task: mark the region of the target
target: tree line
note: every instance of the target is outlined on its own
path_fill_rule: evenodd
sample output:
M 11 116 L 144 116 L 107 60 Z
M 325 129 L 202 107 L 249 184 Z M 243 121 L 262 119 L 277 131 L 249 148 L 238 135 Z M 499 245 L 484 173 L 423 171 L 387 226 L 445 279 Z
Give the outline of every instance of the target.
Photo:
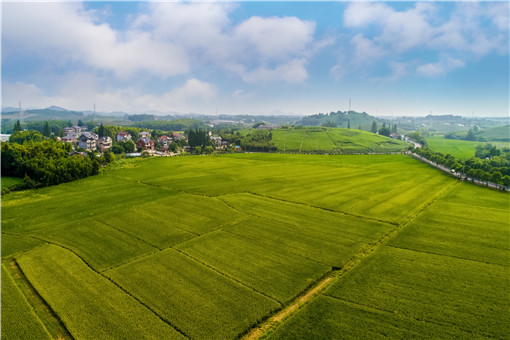
M 464 176 L 478 179 L 482 181 L 495 183 L 501 185 L 510 186 L 510 149 L 506 148 L 500 150 L 489 144 L 481 147 L 480 150 L 489 150 L 489 156 L 491 152 L 495 155 L 484 158 L 475 157 L 465 160 L 460 160 L 449 154 L 444 155 L 443 153 L 433 151 L 427 148 L 421 148 L 413 149 L 415 153 L 425 158 L 434 163 L 439 164 L 452 169 Z

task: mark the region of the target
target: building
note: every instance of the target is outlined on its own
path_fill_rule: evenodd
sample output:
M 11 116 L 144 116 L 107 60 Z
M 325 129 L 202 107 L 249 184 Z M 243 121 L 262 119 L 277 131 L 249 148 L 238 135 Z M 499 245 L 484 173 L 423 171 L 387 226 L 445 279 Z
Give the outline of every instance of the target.
M 68 132 L 61 140 L 64 142 L 72 143 L 73 145 L 77 143 L 78 143 L 78 134 L 75 132 Z
M 148 138 L 150 137 L 150 133 L 146 131 L 143 131 L 139 133 L 139 138 Z
M 79 138 L 79 147 L 85 149 L 87 149 L 91 151 L 95 151 L 97 148 L 97 141 L 98 137 L 97 134 L 92 133 L 88 132 L 84 132 Z
M 106 136 L 99 138 L 97 142 L 97 146 L 99 150 L 99 151 L 103 152 L 107 150 L 112 147 L 112 140 L 110 137 Z
M 171 136 L 174 141 L 186 139 L 187 138 L 183 135 L 179 133 L 175 133 L 175 132 L 171 134 Z
M 132 136 L 128 133 L 123 131 L 120 131 L 117 136 L 117 142 L 122 141 L 132 140 Z
M 143 138 L 139 138 L 136 143 L 136 147 L 142 150 L 153 151 L 154 151 L 154 141 L 152 141 L 149 137 L 145 137 Z
M 213 141 L 215 145 L 215 148 L 218 149 L 222 148 L 222 138 L 220 137 L 216 137 L 212 136 L 210 137 L 211 141 Z
M 162 145 L 168 146 L 167 145 L 171 142 L 171 138 L 165 135 L 162 136 L 158 138 L 158 142 Z

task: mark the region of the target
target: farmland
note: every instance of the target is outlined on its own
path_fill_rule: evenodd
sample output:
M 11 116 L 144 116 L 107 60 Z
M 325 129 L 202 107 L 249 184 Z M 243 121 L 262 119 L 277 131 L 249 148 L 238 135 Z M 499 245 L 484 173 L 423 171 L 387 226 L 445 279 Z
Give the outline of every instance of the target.
M 401 141 L 355 129 L 314 127 L 312 128 L 301 128 L 277 129 L 272 131 L 272 140 L 279 150 L 301 152 L 307 152 L 320 150 L 330 152 L 346 153 L 391 152 L 398 152 L 405 149 L 405 143 Z
M 405 155 L 351 155 L 339 156 L 256 154 L 140 159 L 93 177 L 53 187 L 10 193 L 2 198 L 2 337 L 13 338 L 27 334 L 54 337 L 48 320 L 54 318 L 75 338 L 160 338 L 225 339 L 242 337 L 275 313 L 292 305 L 307 289 L 330 277 L 330 284 L 300 308 L 268 329 L 266 335 L 275 338 L 333 337 L 340 332 L 347 337 L 502 337 L 510 332 L 508 328 L 510 227 L 507 194 L 467 185 Z M 54 314 L 42 317 L 25 287 L 12 279 L 19 271 Z M 28 320 L 25 325 L 15 321 L 21 318 Z
M 478 141 L 472 141 L 452 139 L 446 139 L 442 136 L 438 135 L 439 136 L 432 136 L 427 138 L 427 142 L 428 146 L 431 150 L 445 154 L 450 154 L 455 157 L 461 159 L 467 159 L 475 156 L 476 146 L 482 143 Z M 509 143 L 501 142 L 489 142 L 498 148 L 509 147 Z

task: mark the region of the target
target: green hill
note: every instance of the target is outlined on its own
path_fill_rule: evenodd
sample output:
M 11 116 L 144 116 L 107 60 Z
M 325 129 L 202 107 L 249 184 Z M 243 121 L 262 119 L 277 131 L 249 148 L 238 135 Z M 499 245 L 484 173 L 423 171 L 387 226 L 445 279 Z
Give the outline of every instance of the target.
M 302 128 L 278 129 L 272 131 L 272 140 L 279 150 L 289 152 L 289 151 L 302 152 L 322 151 L 332 153 L 358 153 L 381 152 L 398 152 L 405 148 L 405 142 L 393 139 L 383 136 L 355 129 L 316 127 Z
M 339 111 L 337 112 L 333 112 L 326 114 L 321 113 L 305 117 L 296 123 L 296 125 L 309 126 L 327 126 L 348 128 L 350 124 L 350 128 L 359 128 L 361 125 L 361 130 L 370 131 L 374 121 L 376 121 L 379 128 L 383 121 L 364 112 L 361 113 L 353 111 Z
M 477 134 L 477 138 L 482 137 L 490 141 L 510 142 L 510 125 L 506 125 L 504 126 L 496 127 L 485 130 Z

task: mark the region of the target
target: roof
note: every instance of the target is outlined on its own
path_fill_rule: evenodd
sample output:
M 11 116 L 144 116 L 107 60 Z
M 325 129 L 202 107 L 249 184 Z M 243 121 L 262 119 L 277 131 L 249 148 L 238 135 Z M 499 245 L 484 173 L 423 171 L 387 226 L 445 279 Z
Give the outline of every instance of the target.
M 165 135 L 162 136 L 157 139 L 159 140 L 160 139 L 167 140 L 165 139 L 169 139 L 171 138 Z
M 140 135 L 145 134 L 149 135 L 147 134 L 151 134 L 150 133 L 146 131 L 143 131 L 138 134 Z
M 147 143 L 153 142 L 150 138 L 146 137 L 142 138 L 139 138 L 137 142 L 138 144 L 138 142 L 143 141 L 145 145 L 146 144 L 149 144 Z

